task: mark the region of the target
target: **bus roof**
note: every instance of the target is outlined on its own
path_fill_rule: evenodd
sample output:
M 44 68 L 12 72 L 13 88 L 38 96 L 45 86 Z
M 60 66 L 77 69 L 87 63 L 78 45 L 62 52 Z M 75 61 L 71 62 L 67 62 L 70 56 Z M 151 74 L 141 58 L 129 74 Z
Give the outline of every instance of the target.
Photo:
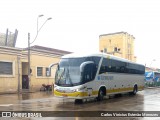
M 135 62 L 130 61 L 130 60 L 119 57 L 112 55 L 100 52 L 96 52 L 98 53 L 73 53 L 62 56 L 62 58 L 76 58 L 85 57 L 89 57 L 94 56 L 99 57 L 110 58 L 108 59 L 118 60 L 124 62 L 133 63 L 134 64 L 143 65 Z

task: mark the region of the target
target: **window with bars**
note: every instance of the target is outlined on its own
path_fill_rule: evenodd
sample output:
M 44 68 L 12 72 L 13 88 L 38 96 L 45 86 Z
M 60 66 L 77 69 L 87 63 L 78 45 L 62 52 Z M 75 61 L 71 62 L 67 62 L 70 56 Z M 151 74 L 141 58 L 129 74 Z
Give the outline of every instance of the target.
M 104 48 L 104 53 L 107 53 L 107 48 Z
M 40 77 L 50 77 L 51 75 L 51 74 L 48 67 L 37 67 L 37 76 Z
M 46 67 L 46 75 L 47 77 L 51 76 L 51 74 L 48 67 Z
M 43 67 L 37 67 L 37 76 L 43 76 Z
M 13 63 L 11 62 L 6 62 L 0 61 L 0 75 L 13 75 L 13 65 L 12 67 Z

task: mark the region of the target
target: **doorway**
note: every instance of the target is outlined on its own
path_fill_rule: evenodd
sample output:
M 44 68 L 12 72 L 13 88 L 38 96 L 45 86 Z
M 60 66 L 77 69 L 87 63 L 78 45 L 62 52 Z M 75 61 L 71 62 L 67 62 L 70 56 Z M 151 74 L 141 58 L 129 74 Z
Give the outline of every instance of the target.
M 22 62 L 22 89 L 29 89 L 29 85 L 28 72 L 28 62 Z

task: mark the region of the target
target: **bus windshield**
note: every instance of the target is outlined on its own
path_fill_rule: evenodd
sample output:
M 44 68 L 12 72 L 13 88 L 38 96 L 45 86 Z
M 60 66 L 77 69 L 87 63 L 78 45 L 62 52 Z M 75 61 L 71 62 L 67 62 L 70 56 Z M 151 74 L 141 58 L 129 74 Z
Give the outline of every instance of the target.
M 82 74 L 80 70 L 80 65 L 85 62 L 88 61 L 93 61 L 97 66 L 99 63 L 100 58 L 96 57 L 82 57 L 80 58 L 63 58 L 61 59 L 56 72 L 55 79 L 55 84 L 59 85 L 60 86 L 72 86 L 79 85 L 85 83 L 85 81 L 83 79 Z

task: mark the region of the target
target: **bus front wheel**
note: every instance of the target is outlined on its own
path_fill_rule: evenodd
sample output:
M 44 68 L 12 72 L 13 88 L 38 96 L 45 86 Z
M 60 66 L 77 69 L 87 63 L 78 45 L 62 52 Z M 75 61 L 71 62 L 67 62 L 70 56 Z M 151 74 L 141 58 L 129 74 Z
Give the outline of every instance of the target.
M 98 101 L 102 101 L 104 98 L 104 93 L 102 89 L 100 89 L 98 93 L 97 101 L 98 99 Z
M 83 99 L 75 99 L 75 104 L 82 104 L 83 103 Z

